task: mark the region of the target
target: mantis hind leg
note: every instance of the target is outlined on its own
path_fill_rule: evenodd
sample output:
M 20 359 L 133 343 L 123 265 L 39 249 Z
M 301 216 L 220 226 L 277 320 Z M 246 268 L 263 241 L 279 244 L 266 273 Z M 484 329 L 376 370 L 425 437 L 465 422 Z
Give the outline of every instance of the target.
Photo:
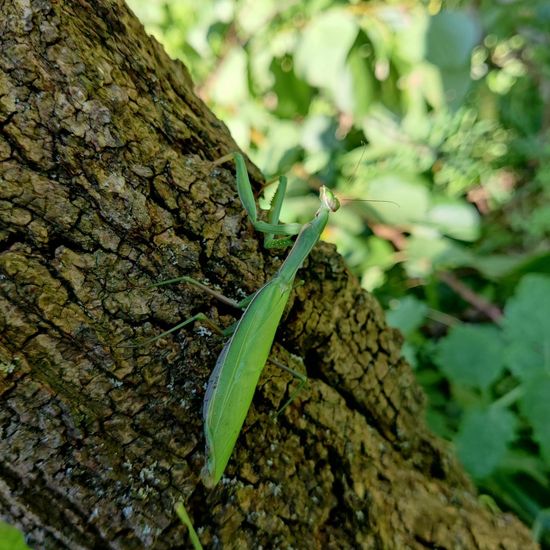
M 294 376 L 299 382 L 298 387 L 293 391 L 289 397 L 282 406 L 276 413 L 276 417 L 280 416 L 284 411 L 294 400 L 302 390 L 307 383 L 308 379 L 307 376 L 275 360 L 270 358 L 269 361 L 278 367 L 288 372 Z

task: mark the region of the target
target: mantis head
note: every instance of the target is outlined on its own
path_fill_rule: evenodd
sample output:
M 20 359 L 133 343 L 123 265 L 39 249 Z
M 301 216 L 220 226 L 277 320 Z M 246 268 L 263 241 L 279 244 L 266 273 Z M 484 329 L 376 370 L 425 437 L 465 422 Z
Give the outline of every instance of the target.
M 332 212 L 337 211 L 340 207 L 340 202 L 333 192 L 324 185 L 320 187 L 319 194 L 320 199 L 323 206 Z

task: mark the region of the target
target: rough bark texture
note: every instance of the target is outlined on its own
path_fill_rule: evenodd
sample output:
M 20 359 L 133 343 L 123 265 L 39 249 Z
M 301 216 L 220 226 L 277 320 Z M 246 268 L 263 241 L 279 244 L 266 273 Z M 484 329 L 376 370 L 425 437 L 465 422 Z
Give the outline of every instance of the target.
M 173 503 L 184 499 L 205 544 L 218 548 L 535 548 L 526 528 L 511 516 L 485 510 L 450 451 L 423 426 L 423 397 L 400 353 L 400 336 L 386 326 L 379 305 L 356 284 L 331 246 L 318 245 L 302 274 L 305 284 L 297 288 L 273 352 L 280 361 L 307 369 L 310 385 L 276 423 L 272 414 L 295 384 L 288 375 L 268 365 L 222 484 L 208 492 L 197 480 L 204 456 L 200 408 L 206 382 L 223 340 L 196 327 L 145 347 L 123 346 L 158 333 L 201 309 L 226 324 L 233 314 L 191 287 L 144 289 L 155 280 L 185 274 L 220 285 L 226 294 L 238 297 L 256 290 L 280 264 L 280 254 L 264 252 L 237 199 L 232 171 L 214 167 L 211 161 L 236 148 L 226 129 L 193 94 L 190 77 L 181 63 L 170 60 L 120 1 L 3 0 L 0 19 L 0 283 L 0 516 L 24 530 L 33 548 L 169 548 L 188 546 L 185 530 L 174 517 Z

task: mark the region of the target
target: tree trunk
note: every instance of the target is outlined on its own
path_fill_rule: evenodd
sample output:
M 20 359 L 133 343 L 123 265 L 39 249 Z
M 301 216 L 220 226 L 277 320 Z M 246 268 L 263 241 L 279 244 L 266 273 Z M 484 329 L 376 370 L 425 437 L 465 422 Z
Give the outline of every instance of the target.
M 527 529 L 514 517 L 485 510 L 448 448 L 428 431 L 423 422 L 423 396 L 400 352 L 401 336 L 386 326 L 381 309 L 348 272 L 332 246 L 319 244 L 305 267 L 272 351 L 274 358 L 308 372 L 309 386 L 276 422 L 273 413 L 295 385 L 290 376 L 268 363 L 254 401 L 222 483 L 210 492 L 201 485 L 198 477 L 204 458 L 201 407 L 206 382 L 224 341 L 196 325 L 144 347 L 127 345 L 155 335 L 188 316 L 203 310 L 223 325 L 234 321 L 233 312 L 190 286 L 145 288 L 155 281 L 184 274 L 219 286 L 225 294 L 239 298 L 254 291 L 275 272 L 285 252 L 266 252 L 246 218 L 236 193 L 232 169 L 213 166 L 213 161 L 236 147 L 227 130 L 193 93 L 191 79 L 181 63 L 170 60 L 122 2 L 103 0 L 2 0 L 0 15 L 0 279 L 0 515 L 26 533 L 32 548 L 115 549 L 186 547 L 188 538 L 173 511 L 174 502 L 184 500 L 205 545 L 218 548 L 535 548 Z

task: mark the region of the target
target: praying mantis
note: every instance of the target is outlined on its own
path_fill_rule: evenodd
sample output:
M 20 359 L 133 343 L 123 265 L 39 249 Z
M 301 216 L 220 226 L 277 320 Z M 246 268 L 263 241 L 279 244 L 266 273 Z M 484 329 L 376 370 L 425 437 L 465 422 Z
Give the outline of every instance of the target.
M 201 476 L 204 485 L 209 488 L 215 486 L 222 477 L 248 412 L 259 378 L 268 358 L 276 331 L 291 293 L 297 272 L 319 239 L 328 221 L 329 214 L 338 210 L 340 203 L 334 194 L 325 186 L 320 187 L 319 195 L 321 204 L 313 219 L 305 224 L 279 224 L 279 218 L 287 183 L 286 177 L 280 176 L 279 185 L 272 202 L 268 222 L 259 221 L 254 197 L 244 158 L 240 153 L 233 153 L 218 160 L 215 164 L 221 164 L 233 158 L 236 166 L 237 192 L 253 227 L 261 232 L 265 233 L 264 244 L 267 248 L 278 248 L 293 245 L 282 265 L 271 279 L 255 293 L 240 303 L 240 307 L 247 305 L 230 338 L 223 348 L 209 379 L 203 404 L 203 415 L 206 446 L 206 460 Z M 188 277 L 180 277 L 160 284 L 184 281 L 205 288 L 202 284 Z M 179 324 L 168 332 L 178 329 L 203 316 L 199 314 Z
M 251 222 L 256 229 L 266 234 L 265 247 L 276 247 L 287 246 L 292 243 L 290 236 L 298 234 L 289 253 L 281 266 L 272 278 L 252 296 L 230 339 L 225 345 L 217 361 L 208 383 L 203 408 L 203 415 L 206 444 L 206 460 L 201 476 L 206 487 L 213 487 L 221 479 L 249 410 L 258 381 L 269 355 L 276 331 L 291 293 L 295 276 L 323 232 L 331 212 L 337 211 L 340 205 L 338 200 L 327 187 L 322 186 L 319 193 L 321 204 L 313 219 L 304 225 L 294 224 L 279 224 L 279 216 L 286 187 L 286 177 L 281 177 L 272 205 L 268 223 L 258 219 L 255 202 L 244 159 L 240 153 L 234 153 L 238 194 Z
M 209 379 L 203 405 L 204 430 L 206 443 L 206 460 L 200 476 L 206 487 L 213 487 L 220 481 L 232 453 L 248 412 L 261 373 L 268 359 L 276 331 L 291 293 L 297 272 L 319 239 L 328 221 L 330 213 L 337 211 L 340 206 L 339 199 L 324 185 L 319 190 L 320 206 L 312 220 L 305 224 L 279 224 L 279 217 L 287 182 L 284 176 L 280 177 L 279 185 L 272 202 L 268 223 L 258 219 L 257 209 L 244 158 L 239 152 L 220 158 L 215 164 L 221 164 L 233 158 L 235 162 L 238 194 L 252 225 L 259 231 L 265 234 L 265 247 L 271 248 L 293 245 L 284 262 L 272 278 L 246 301 L 247 305 L 230 338 L 223 348 Z M 198 284 L 187 276 L 169 282 L 185 281 L 194 284 Z M 199 317 L 195 316 L 181 323 L 178 328 Z M 184 508 L 179 506 L 180 518 Z M 189 526 L 188 520 L 183 522 Z

